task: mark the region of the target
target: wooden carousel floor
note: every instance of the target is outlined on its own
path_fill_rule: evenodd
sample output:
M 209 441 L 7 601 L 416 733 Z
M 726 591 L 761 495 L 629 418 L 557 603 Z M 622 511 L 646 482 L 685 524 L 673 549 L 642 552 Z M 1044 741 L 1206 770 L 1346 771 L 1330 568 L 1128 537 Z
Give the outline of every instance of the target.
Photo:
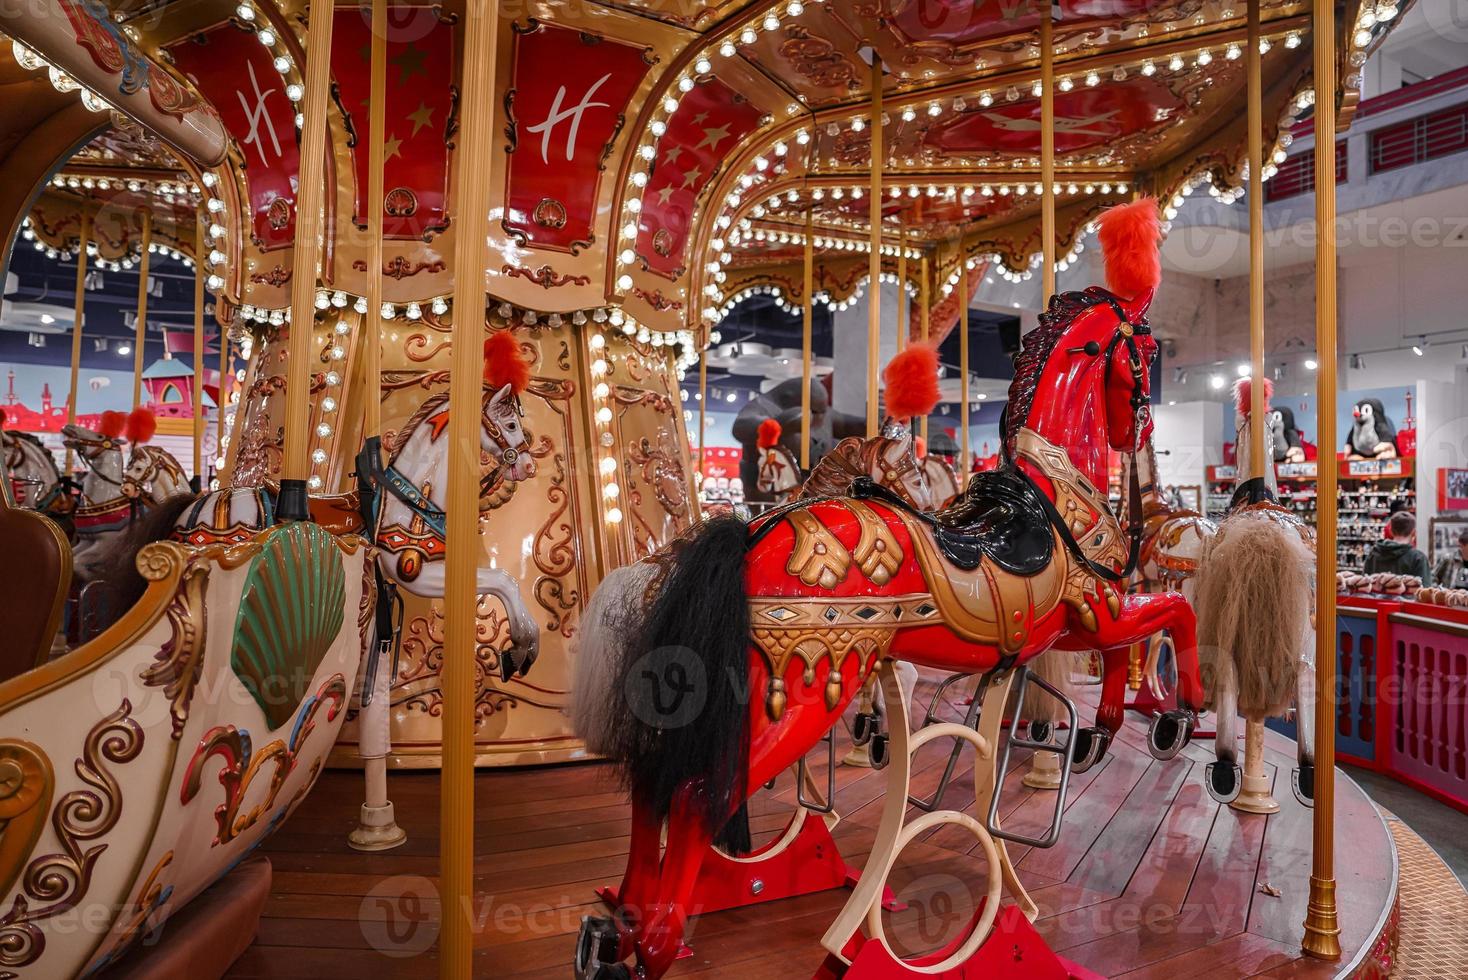
M 1283 811 L 1267 818 L 1218 807 L 1203 790 L 1203 766 L 1211 757 L 1211 742 L 1200 742 L 1169 763 L 1154 762 L 1143 749 L 1144 725 L 1134 716 L 1103 766 L 1073 779 L 1061 841 L 1050 850 L 1012 848 L 1019 873 L 1043 910 L 1037 926 L 1052 948 L 1100 975 L 1133 978 L 1329 977 L 1339 975 L 1378 934 L 1395 892 L 1395 852 L 1390 834 L 1366 795 L 1344 776 L 1338 777 L 1337 864 L 1344 960 L 1338 965 L 1303 959 L 1298 951 L 1310 868 L 1311 815 L 1289 792 L 1293 744 L 1271 734 L 1268 754 Z M 437 904 L 431 895 L 437 862 L 438 782 L 434 773 L 395 773 L 390 790 L 409 843 L 389 853 L 357 854 L 344 844 L 361 796 L 356 773 L 328 772 L 296 814 L 262 849 L 274 864 L 274 886 L 256 942 L 235 965 L 231 977 L 434 977 Z M 601 913 L 592 888 L 619 878 L 628 846 L 629 810 L 599 764 L 486 772 L 476 777 L 477 977 L 567 977 L 581 915 Z M 673 968 L 673 977 L 797 978 L 811 975 L 824 957 L 818 940 L 846 898 L 844 890 L 704 916 L 691 924 L 693 955 Z M 909 910 L 889 915 L 887 933 L 905 955 L 941 945 L 965 922 L 988 874 L 974 839 L 954 827 L 940 827 L 905 850 L 890 882 Z M 879 771 L 840 768 L 837 803 L 843 818 L 834 835 L 846 859 L 859 868 L 873 842 L 885 780 Z M 1039 828 L 1053 795 L 1022 787 L 1023 761 L 1006 776 L 1005 826 Z M 752 805 L 755 830 L 768 838 L 784 825 L 794 795 L 789 777 Z M 915 763 L 914 792 L 929 796 L 938 781 L 947 746 L 930 744 Z M 945 803 L 973 810 L 967 751 Z M 824 756 L 812 767 L 823 782 Z M 918 700 L 932 690 L 925 678 Z

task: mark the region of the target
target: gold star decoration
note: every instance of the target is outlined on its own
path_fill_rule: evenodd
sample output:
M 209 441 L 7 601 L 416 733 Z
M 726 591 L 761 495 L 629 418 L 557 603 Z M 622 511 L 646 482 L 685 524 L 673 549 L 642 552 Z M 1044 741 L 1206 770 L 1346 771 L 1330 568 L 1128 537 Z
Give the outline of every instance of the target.
M 406 85 L 409 79 L 416 74 L 427 75 L 425 64 L 427 52 L 417 48 L 410 42 L 395 56 L 388 59 L 390 63 L 397 66 L 400 72 L 398 81 L 399 85 Z
M 718 127 L 704 128 L 704 140 L 696 146 L 694 150 L 701 149 L 706 146 L 716 151 L 720 142 L 729 136 L 729 127 L 727 124 Z
M 419 107 L 406 117 L 414 124 L 409 138 L 415 137 L 419 130 L 432 125 L 432 110 L 424 103 L 420 102 Z
M 403 141 L 389 134 L 389 138 L 384 143 L 384 162 L 391 159 L 396 156 L 400 156 L 400 149 Z
M 695 167 L 684 173 L 684 179 L 681 188 L 690 188 L 695 186 L 702 174 L 701 168 Z
M 660 206 L 666 206 L 671 195 L 676 189 L 670 184 L 657 191 Z

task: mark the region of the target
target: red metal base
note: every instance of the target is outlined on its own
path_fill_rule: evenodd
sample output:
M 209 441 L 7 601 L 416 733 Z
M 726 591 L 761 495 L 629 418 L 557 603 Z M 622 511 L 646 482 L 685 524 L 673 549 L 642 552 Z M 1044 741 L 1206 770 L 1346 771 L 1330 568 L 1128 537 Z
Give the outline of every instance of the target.
M 920 977 L 924 980 L 1001 980 L 1007 978 L 1030 980 L 1105 980 L 1102 976 L 1064 959 L 1051 951 L 1017 906 L 1009 905 L 1000 909 L 990 936 L 967 962 L 940 973 L 920 972 L 917 968 L 938 964 L 962 945 L 983 909 L 976 911 L 967 929 L 942 949 L 905 961 L 898 959 L 883 943 L 870 941 L 860 934 L 854 936 L 843 951 L 852 964 L 848 967 L 838 957 L 828 956 L 815 975 L 814 980 L 907 980 Z
M 860 872 L 844 862 L 823 817 L 807 809 L 800 830 L 787 847 L 777 853 L 771 853 L 784 835 L 744 859 L 735 861 L 712 847 L 705 857 L 695 886 L 686 906 L 690 917 L 833 889 L 854 887 Z M 595 894 L 613 910 L 620 904 L 619 892 L 614 886 L 601 886 Z M 883 906 L 889 911 L 902 912 L 908 906 L 897 901 L 890 888 L 884 888 Z M 691 954 L 686 946 L 680 952 L 679 959 Z

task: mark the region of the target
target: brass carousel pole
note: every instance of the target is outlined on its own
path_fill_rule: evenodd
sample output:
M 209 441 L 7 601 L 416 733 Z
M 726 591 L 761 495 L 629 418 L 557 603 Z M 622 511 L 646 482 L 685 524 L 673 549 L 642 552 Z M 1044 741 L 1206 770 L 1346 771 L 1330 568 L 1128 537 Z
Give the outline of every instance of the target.
M 961 405 L 960 487 L 966 484 L 972 463 L 970 443 L 970 390 L 969 367 L 969 312 L 968 308 L 969 286 L 969 273 L 967 259 L 960 243 L 959 255 L 960 269 L 959 289 L 960 293 L 960 347 Z
M 898 303 L 896 319 L 896 349 L 899 353 L 906 346 L 908 325 L 907 320 L 908 307 L 907 284 L 907 268 L 905 224 L 899 226 L 899 249 L 897 265 L 898 293 Z
M 379 438 L 381 430 L 381 377 L 382 235 L 384 194 L 387 0 L 372 0 L 368 138 L 369 168 L 366 207 L 368 243 L 367 310 L 361 324 L 364 382 L 364 451 L 380 463 Z M 378 658 L 366 673 L 371 679 L 371 691 L 364 689 L 360 725 L 359 754 L 363 761 L 365 787 L 364 800 L 359 812 L 359 826 L 348 835 L 349 846 L 364 851 L 382 851 L 405 843 L 407 834 L 396 824 L 394 808 L 387 793 L 387 758 L 391 750 L 389 704 L 393 658 L 379 640 L 378 647 L 369 654 Z
M 225 434 L 225 409 L 228 402 L 227 388 L 230 382 L 229 371 L 231 342 L 227 332 L 221 324 L 219 343 L 219 368 L 218 399 L 216 423 L 216 447 L 217 459 L 221 460 L 225 458 L 224 438 Z M 216 476 L 220 475 L 223 465 L 216 463 Z
M 132 404 L 133 409 L 137 409 L 142 404 L 142 374 L 144 366 L 144 353 L 146 338 L 146 325 L 148 301 L 148 285 L 153 224 L 151 210 L 144 210 L 142 222 L 142 252 L 139 269 L 139 279 L 135 329 Z
M 803 254 L 803 282 L 804 296 L 802 346 L 801 444 L 799 462 L 802 471 L 808 471 L 811 465 L 810 455 L 811 441 L 811 402 L 813 310 L 814 273 L 813 264 L 813 210 L 808 206 L 805 218 L 805 234 Z
M 929 261 L 925 252 L 920 262 L 919 304 L 920 308 L 920 333 L 922 342 L 926 343 L 929 339 Z M 926 444 L 929 436 L 929 417 L 924 414 L 920 424 L 920 435 Z
M 1249 219 L 1249 318 L 1251 363 L 1250 410 L 1250 473 L 1240 475 L 1242 479 L 1263 478 L 1273 461 L 1265 457 L 1264 322 L 1264 280 L 1262 56 L 1260 50 L 1260 0 L 1248 0 L 1248 26 L 1246 58 L 1247 94 L 1247 140 Z M 1253 813 L 1276 813 L 1281 808 L 1271 793 L 1271 784 L 1263 759 L 1265 726 L 1262 718 L 1247 718 L 1246 723 L 1245 756 L 1241 792 L 1232 805 L 1236 809 Z
M 446 650 L 461 652 L 463 656 L 445 658 L 442 683 L 444 699 L 441 792 L 441 871 L 442 935 L 440 941 L 440 977 L 458 980 L 471 975 L 473 946 L 474 798 L 474 718 L 477 673 L 471 653 L 477 648 L 476 577 L 481 548 L 478 536 L 480 414 L 488 252 L 490 182 L 483 178 L 493 169 L 493 124 L 498 0 L 470 0 L 465 15 L 462 131 L 456 183 L 459 228 L 454 246 L 455 316 L 450 389 L 449 446 L 452 455 L 447 484 L 447 541 L 461 543 L 448 549 L 445 590 Z
M 703 473 L 706 429 L 706 418 L 708 394 L 707 377 L 707 346 L 709 341 L 707 328 L 700 332 L 699 379 L 699 429 L 697 441 L 698 456 L 697 463 L 697 469 L 701 478 Z
M 1302 947 L 1307 956 L 1336 961 L 1341 957 L 1334 868 L 1335 739 L 1337 700 L 1336 620 L 1337 470 L 1335 465 L 1337 372 L 1336 170 L 1335 166 L 1336 114 L 1335 14 L 1333 0 L 1314 0 L 1313 24 L 1315 107 L 1316 281 L 1317 411 L 1321 456 L 1317 476 L 1316 659 L 1316 757 L 1312 871 Z
M 284 452 L 277 514 L 281 521 L 308 519 L 307 482 L 310 467 L 308 426 L 311 412 L 309 394 L 319 256 L 324 229 L 323 216 L 326 142 L 333 18 L 332 4 L 314 1 L 309 10 L 302 127 L 291 294 L 291 322 L 288 344 Z
M 79 384 L 79 370 L 82 346 L 88 252 L 92 228 L 91 216 L 84 208 L 78 246 L 77 269 L 75 283 L 74 316 L 71 351 L 69 392 L 67 403 L 67 424 L 74 424 L 77 416 L 76 407 Z M 70 476 L 74 463 L 74 451 L 68 446 L 65 458 L 64 476 Z
M 1056 245 L 1054 86 L 1053 20 L 1048 5 L 1042 12 L 1040 25 L 1041 81 L 1041 164 L 1042 194 L 1041 198 L 1042 232 L 1042 308 L 1046 307 L 1056 291 L 1055 255 Z
M 875 437 L 879 432 L 878 377 L 880 362 L 880 297 L 882 202 L 882 173 L 885 162 L 884 128 L 882 119 L 883 81 L 880 57 L 874 51 L 870 75 L 871 99 L 869 128 L 871 133 L 869 207 L 870 241 L 869 270 L 866 438 Z
M 198 492 L 205 489 L 203 448 L 206 419 L 202 403 L 203 393 L 204 358 L 205 252 L 204 232 L 206 225 L 205 211 L 201 207 L 196 213 L 196 230 L 194 256 L 195 285 L 193 337 L 193 370 L 191 400 L 193 408 L 193 470 Z

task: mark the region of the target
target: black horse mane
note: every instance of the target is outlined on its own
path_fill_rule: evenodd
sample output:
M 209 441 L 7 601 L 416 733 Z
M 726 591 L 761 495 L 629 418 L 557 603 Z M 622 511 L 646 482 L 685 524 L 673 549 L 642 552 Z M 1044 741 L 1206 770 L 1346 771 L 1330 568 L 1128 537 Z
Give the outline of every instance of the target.
M 1083 291 L 1070 291 L 1053 295 L 1047 310 L 1038 317 L 1039 325 L 1023 337 L 1021 350 L 1014 362 L 1015 372 L 1002 420 L 1002 436 L 1007 458 L 1013 458 L 1015 439 L 1029 414 L 1042 372 L 1060 338 L 1078 315 L 1097 305 L 1115 301 L 1115 297 L 1103 288 L 1092 286 Z

